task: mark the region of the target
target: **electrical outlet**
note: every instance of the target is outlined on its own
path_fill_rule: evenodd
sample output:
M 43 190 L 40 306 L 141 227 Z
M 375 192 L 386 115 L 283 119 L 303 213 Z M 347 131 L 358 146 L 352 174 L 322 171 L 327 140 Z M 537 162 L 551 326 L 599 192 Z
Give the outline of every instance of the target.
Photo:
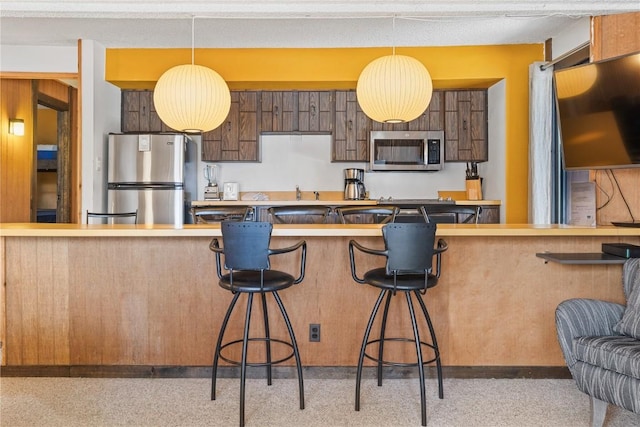
M 312 342 L 320 342 L 321 333 L 320 328 L 320 324 L 310 324 L 309 327 L 309 341 Z

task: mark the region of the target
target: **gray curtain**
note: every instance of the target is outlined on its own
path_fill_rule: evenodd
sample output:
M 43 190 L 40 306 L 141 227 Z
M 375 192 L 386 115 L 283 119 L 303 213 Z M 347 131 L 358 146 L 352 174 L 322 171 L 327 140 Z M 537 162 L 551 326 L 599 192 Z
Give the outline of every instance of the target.
M 545 63 L 537 62 L 530 65 L 529 72 L 530 117 L 529 126 L 529 224 L 550 224 L 552 219 L 553 177 L 553 157 L 552 153 L 553 131 L 553 99 L 552 86 L 553 66 L 543 70 L 539 67 Z

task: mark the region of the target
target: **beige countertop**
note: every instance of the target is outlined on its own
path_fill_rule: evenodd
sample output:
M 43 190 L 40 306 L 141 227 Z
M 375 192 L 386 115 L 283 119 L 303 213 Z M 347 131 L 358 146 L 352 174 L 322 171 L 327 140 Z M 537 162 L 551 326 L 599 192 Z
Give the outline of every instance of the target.
M 353 205 L 374 205 L 378 204 L 393 205 L 393 200 L 365 199 L 367 200 L 345 200 L 341 199 L 327 200 L 315 200 L 311 199 L 296 200 L 291 200 L 200 200 L 192 201 L 191 205 L 195 207 L 208 206 L 286 206 L 297 205 L 301 206 L 316 205 L 338 206 Z M 496 200 L 456 200 L 455 204 L 460 205 L 500 206 L 502 201 Z
M 36 223 L 2 223 L 0 227 L 0 237 L 212 237 L 221 235 L 219 224 L 186 225 L 181 229 L 176 229 L 169 225 L 92 225 Z M 593 227 L 586 227 L 558 225 L 498 224 L 438 224 L 437 236 L 500 237 L 553 236 L 562 237 L 609 237 L 640 236 L 640 228 L 615 227 L 611 226 Z M 319 237 L 340 237 L 377 236 L 381 235 L 381 225 L 369 224 L 346 225 L 337 224 L 308 225 L 304 224 L 275 224 L 272 236 Z

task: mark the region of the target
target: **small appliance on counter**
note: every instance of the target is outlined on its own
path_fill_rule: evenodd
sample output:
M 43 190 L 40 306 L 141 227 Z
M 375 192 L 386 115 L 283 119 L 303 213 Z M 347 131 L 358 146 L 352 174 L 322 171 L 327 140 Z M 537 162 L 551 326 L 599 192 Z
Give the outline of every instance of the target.
M 223 200 L 228 200 L 235 201 L 239 199 L 239 184 L 236 182 L 225 182 L 223 185 Z
M 358 200 L 365 199 L 366 195 L 366 190 L 363 182 L 364 178 L 364 170 L 355 168 L 348 168 L 344 170 L 344 177 L 345 181 L 344 200 Z
M 204 176 L 207 181 L 207 184 L 204 191 L 204 200 L 220 200 L 220 195 L 219 188 L 217 183 L 218 169 L 218 165 L 206 165 L 204 169 Z

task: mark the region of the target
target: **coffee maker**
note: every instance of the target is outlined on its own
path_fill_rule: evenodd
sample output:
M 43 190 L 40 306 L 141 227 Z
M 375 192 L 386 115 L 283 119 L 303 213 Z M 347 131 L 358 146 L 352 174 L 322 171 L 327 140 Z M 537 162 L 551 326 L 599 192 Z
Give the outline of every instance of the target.
M 359 200 L 364 199 L 366 194 L 366 190 L 363 182 L 364 178 L 364 170 L 355 168 L 348 168 L 344 170 L 344 177 L 345 181 L 344 200 Z

